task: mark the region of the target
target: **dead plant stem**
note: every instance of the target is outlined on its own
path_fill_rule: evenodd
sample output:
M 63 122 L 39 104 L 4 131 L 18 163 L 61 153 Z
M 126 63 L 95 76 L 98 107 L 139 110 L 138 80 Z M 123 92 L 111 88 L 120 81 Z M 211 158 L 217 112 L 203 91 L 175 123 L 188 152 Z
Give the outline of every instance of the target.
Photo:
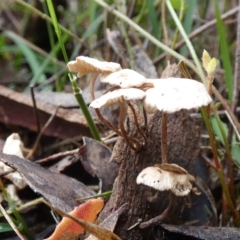
M 25 240 L 24 238 L 16 226 L 7 213 L 1 204 L 0 205 L 0 209 L 2 213 L 12 228 L 21 240 Z

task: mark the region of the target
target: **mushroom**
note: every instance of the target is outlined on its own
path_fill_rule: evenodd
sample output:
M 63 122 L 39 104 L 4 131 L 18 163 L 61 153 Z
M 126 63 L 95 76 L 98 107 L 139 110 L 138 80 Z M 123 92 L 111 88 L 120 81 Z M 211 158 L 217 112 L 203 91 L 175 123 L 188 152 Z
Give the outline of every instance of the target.
M 81 77 L 90 73 L 94 74 L 93 75 L 92 78 L 90 82 L 90 92 L 92 100 L 96 99 L 95 98 L 94 89 L 95 82 L 99 74 L 107 74 L 115 72 L 121 70 L 121 66 L 117 63 L 111 62 L 100 61 L 96 59 L 83 56 L 78 56 L 75 61 L 70 61 L 67 65 L 69 69 L 69 71 L 78 73 L 76 76 Z M 113 128 L 112 124 L 107 121 L 106 119 L 102 118 L 102 116 L 99 110 L 95 108 L 95 111 L 98 117 L 106 124 L 112 128 Z
M 153 188 L 160 191 L 166 191 L 164 190 L 170 191 L 177 196 L 183 197 L 182 196 L 188 195 L 192 190 L 195 194 L 199 194 L 198 193 L 195 188 L 192 187 L 192 184 L 195 183 L 195 178 L 191 175 L 183 168 L 179 166 L 176 164 L 169 164 L 165 163 L 163 164 L 157 164 L 153 166 L 145 168 L 145 169 L 141 171 L 136 180 L 137 184 L 143 184 L 145 185 Z
M 140 149 L 141 145 L 137 139 L 129 137 L 124 127 L 124 118 L 126 114 L 127 110 L 127 103 L 130 107 L 131 105 L 129 101 L 131 100 L 135 100 L 142 99 L 145 97 L 145 93 L 143 90 L 135 88 L 129 88 L 125 89 L 117 89 L 113 91 L 109 92 L 105 94 L 99 98 L 94 100 L 90 105 L 90 107 L 97 108 L 106 107 L 111 106 L 115 104 L 119 104 L 120 108 L 119 119 L 119 123 L 121 132 L 115 127 L 111 124 L 105 119 L 104 119 L 102 115 L 100 117 L 101 120 L 104 120 L 107 125 L 121 136 L 124 137 L 130 147 L 135 151 Z M 144 134 L 141 130 L 137 121 L 136 113 L 135 112 L 133 108 L 131 106 L 131 109 L 133 112 L 136 125 L 139 132 L 143 137 L 145 142 L 144 143 L 145 145 L 147 140 L 145 135 Z
M 142 75 L 133 70 L 129 69 L 124 69 L 108 74 L 102 74 L 100 77 L 100 81 L 105 83 L 109 83 L 109 84 L 118 86 L 122 88 L 124 88 L 141 87 L 145 82 L 146 84 L 146 78 Z
M 153 188 L 159 191 L 169 191 L 169 203 L 166 209 L 159 215 L 145 222 L 141 223 L 140 227 L 145 228 L 153 224 L 158 222 L 162 222 L 167 216 L 171 209 L 174 202 L 173 199 L 173 194 L 179 197 L 187 196 L 191 191 L 199 196 L 200 192 L 196 189 L 191 186 L 195 183 L 195 178 L 191 175 L 183 168 L 176 164 L 170 164 L 164 163 L 162 164 L 157 164 L 153 166 L 148 167 L 142 170 L 139 174 L 136 180 L 136 184 L 142 184 Z
M 99 61 L 99 60 L 93 58 L 82 56 L 78 56 L 75 61 L 70 61 L 67 65 L 69 69 L 69 71 L 78 73 L 78 75 L 77 75 L 79 78 L 86 75 L 90 73 L 100 73 L 107 74 L 121 70 L 121 68 L 120 64 L 112 62 Z
M 166 78 L 164 79 L 147 79 L 146 84 L 152 84 L 154 87 L 146 89 L 146 95 L 143 100 L 143 104 L 144 108 L 147 113 L 154 113 L 158 111 L 162 111 L 162 128 L 161 135 L 162 142 L 161 146 L 162 154 L 162 163 L 167 163 L 167 113 L 173 113 L 178 111 L 182 109 L 191 109 L 198 108 L 202 106 L 207 106 L 212 100 L 204 85 L 198 81 L 189 79 L 181 78 Z

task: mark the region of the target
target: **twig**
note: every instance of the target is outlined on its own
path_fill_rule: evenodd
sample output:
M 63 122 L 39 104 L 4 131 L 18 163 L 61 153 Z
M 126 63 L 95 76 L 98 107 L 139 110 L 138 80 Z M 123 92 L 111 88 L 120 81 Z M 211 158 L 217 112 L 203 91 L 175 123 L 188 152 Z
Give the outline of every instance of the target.
M 61 158 L 66 156 L 73 155 L 78 153 L 79 149 L 73 149 L 75 150 L 71 150 L 63 152 L 62 152 L 55 154 L 52 155 L 42 159 L 36 161 L 36 163 L 43 163 L 48 162 L 54 160 L 58 159 L 56 158 Z
M 167 208 L 163 211 L 163 213 L 158 216 L 147 221 L 140 224 L 140 228 L 145 228 L 150 226 L 156 223 L 161 223 L 168 215 L 172 208 L 174 200 L 173 202 L 173 194 L 171 193 L 169 193 L 170 197 L 169 195 L 169 204 Z
M 230 116 L 239 133 L 240 133 L 240 122 L 239 124 L 238 120 L 233 112 L 231 108 L 228 104 L 227 102 L 218 91 L 213 85 L 212 88 L 214 94 L 217 98 L 228 113 Z
M 234 79 L 233 96 L 233 104 L 232 109 L 234 113 L 237 106 L 238 99 L 240 75 L 240 7 L 238 13 L 237 32 L 236 46 L 235 59 L 235 68 Z M 240 0 L 239 2 L 239 7 L 240 5 Z
M 36 102 L 34 92 L 34 86 L 30 86 L 31 96 L 33 104 L 33 108 L 36 122 L 37 126 L 37 132 L 39 135 L 41 130 L 40 125 L 38 110 L 36 104 Z
M 34 154 L 37 149 L 39 142 L 44 132 L 50 124 L 54 118 L 60 106 L 57 106 L 54 112 L 50 117 L 46 123 L 41 130 L 41 131 L 38 136 L 33 146 L 33 147 L 26 157 L 26 159 L 27 159 L 31 158 L 33 154 Z
M 0 209 L 2 213 L 12 228 L 21 240 L 25 240 L 24 238 L 16 226 L 8 215 L 4 208 L 3 208 L 1 204 L 0 205 Z

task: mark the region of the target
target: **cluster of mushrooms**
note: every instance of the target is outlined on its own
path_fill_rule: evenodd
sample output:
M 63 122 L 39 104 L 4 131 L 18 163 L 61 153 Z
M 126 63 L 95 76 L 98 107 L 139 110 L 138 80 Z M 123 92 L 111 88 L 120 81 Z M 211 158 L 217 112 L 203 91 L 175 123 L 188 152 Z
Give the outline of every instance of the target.
M 184 169 L 177 165 L 168 163 L 166 138 L 167 120 L 167 114 L 176 112 L 182 109 L 195 109 L 203 106 L 207 106 L 212 100 L 204 85 L 196 80 L 181 78 L 147 79 L 142 75 L 133 70 L 121 68 L 120 64 L 112 62 L 105 62 L 87 57 L 81 56 L 68 63 L 69 71 L 77 73 L 77 77 L 81 77 L 92 72 L 91 89 L 92 100 L 90 107 L 94 108 L 98 116 L 107 126 L 113 130 L 120 136 L 124 138 L 131 149 L 135 151 L 139 151 L 147 145 L 147 139 L 144 133 L 140 128 L 134 108 L 130 101 L 138 100 L 142 101 L 143 112 L 145 119 L 145 125 L 146 127 L 147 114 L 152 114 L 162 110 L 162 141 L 161 145 L 162 159 L 162 163 L 145 169 L 137 176 L 137 184 L 143 184 L 158 190 L 163 191 L 167 190 L 178 196 L 187 196 L 191 191 L 198 195 L 198 191 L 192 186 L 196 179 Z M 118 103 L 120 109 L 119 120 L 119 128 L 115 127 L 102 116 L 99 109 L 103 107 L 109 107 Z M 133 114 L 136 126 L 142 137 L 141 141 L 128 135 L 124 127 L 124 120 L 129 106 Z M 94 90 L 94 83 L 99 78 L 101 82 L 113 85 L 108 91 L 99 98 L 95 99 Z

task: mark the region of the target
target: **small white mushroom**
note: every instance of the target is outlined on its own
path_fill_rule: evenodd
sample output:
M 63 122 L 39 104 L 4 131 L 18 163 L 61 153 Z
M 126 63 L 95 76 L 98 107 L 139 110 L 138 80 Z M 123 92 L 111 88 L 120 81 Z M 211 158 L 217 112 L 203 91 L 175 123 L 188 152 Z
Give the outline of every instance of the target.
M 24 158 L 22 150 L 24 146 L 18 133 L 13 133 L 7 138 L 3 148 L 3 153 L 8 154 L 15 155 L 21 158 Z M 15 186 L 19 189 L 22 189 L 26 187 L 26 183 L 20 173 L 16 172 L 13 172 L 3 176 L 13 182 Z M 6 165 L 2 162 L 0 160 L 0 173 L 3 173 L 12 170 L 12 168 Z
M 92 107 L 96 109 L 103 107 L 111 106 L 115 104 L 119 104 L 120 109 L 119 116 L 119 123 L 121 131 L 121 133 L 118 129 L 105 119 L 104 119 L 102 115 L 98 111 L 98 116 L 102 122 L 104 122 L 109 128 L 113 130 L 125 139 L 128 144 L 132 149 L 136 151 L 140 149 L 142 146 L 138 139 L 130 137 L 124 127 L 124 119 L 126 115 L 127 111 L 127 106 L 129 105 L 135 117 L 134 119 L 136 125 L 139 132 L 144 138 L 144 144 L 145 146 L 147 140 L 145 136 L 141 130 L 137 121 L 137 119 L 136 114 L 134 109 L 128 101 L 133 100 L 141 99 L 145 97 L 145 92 L 142 90 L 134 88 L 128 88 L 126 89 L 117 89 L 111 92 L 109 92 L 105 94 L 99 98 L 94 100 L 90 105 L 90 107 Z
M 205 87 L 203 84 L 195 80 L 180 78 L 167 78 L 165 79 L 147 79 L 147 83 L 151 83 L 155 86 L 153 88 L 149 88 L 146 92 L 146 96 L 143 102 L 145 111 L 148 113 L 154 113 L 159 110 L 164 112 L 171 113 L 178 111 L 182 109 L 191 109 L 198 108 L 202 106 L 207 106 L 212 100 Z
M 111 92 L 109 92 L 105 94 L 97 99 L 94 100 L 90 105 L 90 107 L 96 108 L 100 108 L 104 106 L 106 107 L 111 106 L 115 104 L 122 103 L 125 101 L 143 99 L 145 96 L 145 92 L 142 90 L 134 88 L 129 88 L 125 89 L 117 89 Z
M 142 170 L 138 176 L 136 180 L 137 184 L 142 184 L 153 188 L 160 191 L 170 191 L 176 195 L 177 196 L 186 196 L 192 191 L 197 194 L 199 194 L 198 193 L 195 188 L 192 187 L 192 184 L 195 183 L 195 178 L 191 175 L 183 168 L 179 166 L 176 164 L 169 164 L 166 163 L 162 164 L 158 164 L 154 166 L 148 167 Z
M 108 84 L 119 86 L 122 88 L 126 88 L 139 87 L 143 85 L 146 81 L 146 78 L 142 75 L 133 70 L 129 69 L 122 69 L 122 70 L 112 73 L 108 74 L 104 74 L 100 76 L 100 81 L 106 83 L 110 83 Z
M 81 77 L 90 73 L 102 73 L 107 74 L 121 70 L 121 68 L 120 64 L 112 62 L 100 61 L 96 59 L 88 57 L 82 56 L 78 56 L 75 61 L 70 61 L 67 65 L 69 69 L 69 71 L 78 73 L 78 77 Z

